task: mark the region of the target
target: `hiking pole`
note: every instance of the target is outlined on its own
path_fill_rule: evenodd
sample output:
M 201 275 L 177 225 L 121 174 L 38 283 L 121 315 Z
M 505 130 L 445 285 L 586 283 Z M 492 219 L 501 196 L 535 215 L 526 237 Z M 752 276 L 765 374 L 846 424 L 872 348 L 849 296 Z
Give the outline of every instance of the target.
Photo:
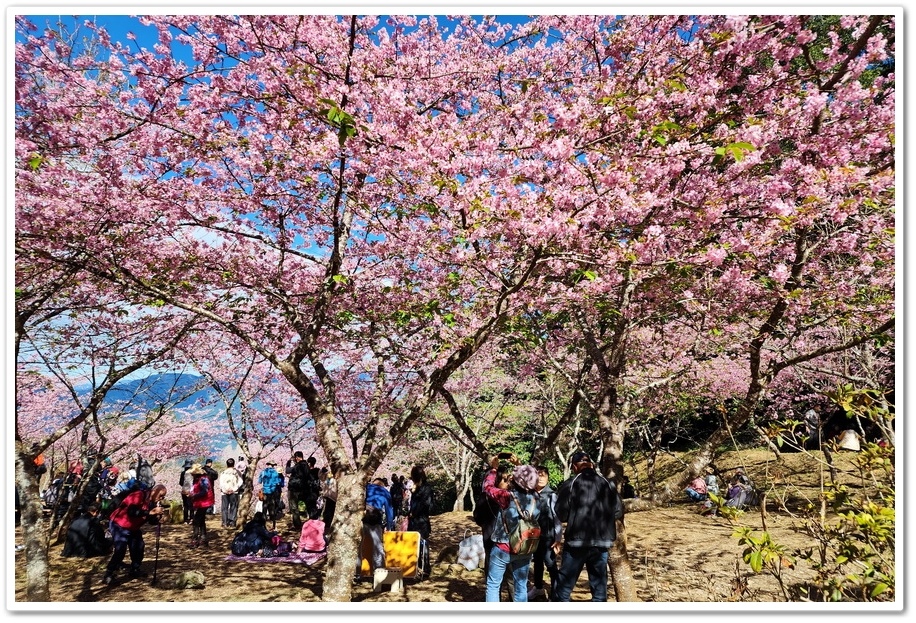
M 156 527 L 156 538 L 155 553 L 154 570 L 150 586 L 155 586 L 157 578 L 158 559 L 160 542 L 161 530 L 161 517 L 159 522 Z

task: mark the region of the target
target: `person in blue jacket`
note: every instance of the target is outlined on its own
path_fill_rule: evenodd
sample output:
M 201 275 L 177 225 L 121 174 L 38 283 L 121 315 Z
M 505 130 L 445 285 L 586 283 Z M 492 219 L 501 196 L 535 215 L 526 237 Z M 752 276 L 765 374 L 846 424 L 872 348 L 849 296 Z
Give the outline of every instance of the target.
M 394 510 L 389 490 L 384 486 L 382 478 L 377 478 L 367 485 L 366 498 L 366 510 L 362 523 L 362 537 L 364 541 L 368 539 L 372 544 L 372 556 L 370 560 L 370 574 L 377 568 L 384 568 L 385 564 L 384 537 L 385 530 L 394 530 Z

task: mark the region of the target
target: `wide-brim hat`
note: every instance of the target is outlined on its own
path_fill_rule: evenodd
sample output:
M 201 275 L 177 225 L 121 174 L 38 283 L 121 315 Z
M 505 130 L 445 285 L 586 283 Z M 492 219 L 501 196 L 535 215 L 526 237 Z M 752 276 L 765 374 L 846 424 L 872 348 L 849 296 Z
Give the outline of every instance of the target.
M 206 473 L 202 466 L 198 463 L 194 463 L 189 471 L 193 475 L 203 475 Z
M 535 467 L 528 465 L 520 465 L 515 467 L 512 474 L 512 482 L 518 487 L 527 491 L 533 490 L 536 486 L 538 481 L 538 473 Z
M 190 459 L 184 461 L 183 467 L 184 469 L 188 469 L 192 467 L 193 463 Z

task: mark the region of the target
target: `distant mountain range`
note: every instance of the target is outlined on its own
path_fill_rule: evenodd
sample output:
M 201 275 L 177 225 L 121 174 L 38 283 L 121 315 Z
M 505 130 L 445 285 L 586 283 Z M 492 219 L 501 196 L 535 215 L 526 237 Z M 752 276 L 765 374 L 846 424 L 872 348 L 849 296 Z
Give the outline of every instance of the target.
M 162 404 L 172 404 L 176 408 L 185 408 L 192 407 L 196 404 L 208 404 L 216 398 L 215 391 L 212 387 L 206 386 L 201 389 L 196 389 L 202 386 L 203 377 L 185 374 L 170 373 L 153 374 L 144 378 L 133 379 L 120 382 L 109 392 L 108 399 L 112 402 L 131 401 L 139 407 L 146 409 L 156 408 Z
M 192 409 L 197 405 L 206 419 L 221 417 L 222 409 L 218 406 L 210 406 L 217 398 L 216 392 L 210 385 L 202 388 L 203 377 L 194 375 L 174 373 L 156 373 L 143 378 L 124 380 L 116 384 L 109 392 L 102 406 L 128 402 L 132 405 L 130 411 L 138 416 L 166 404 L 173 409 Z M 228 445 L 234 445 L 234 441 L 227 428 L 226 434 L 213 436 L 207 439 L 210 451 L 222 450 Z M 77 391 L 81 395 L 88 395 L 92 389 L 87 386 Z

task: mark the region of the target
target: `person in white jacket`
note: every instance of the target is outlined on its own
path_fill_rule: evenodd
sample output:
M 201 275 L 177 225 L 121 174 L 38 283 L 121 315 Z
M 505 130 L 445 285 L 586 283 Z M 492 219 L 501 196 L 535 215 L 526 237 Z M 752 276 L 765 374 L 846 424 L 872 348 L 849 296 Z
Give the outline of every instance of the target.
M 224 527 L 236 527 L 239 501 L 239 494 L 242 484 L 242 479 L 238 471 L 235 466 L 235 462 L 233 458 L 228 458 L 226 462 L 227 467 L 220 473 L 218 481 L 219 486 L 222 493 L 221 504 L 221 525 Z

